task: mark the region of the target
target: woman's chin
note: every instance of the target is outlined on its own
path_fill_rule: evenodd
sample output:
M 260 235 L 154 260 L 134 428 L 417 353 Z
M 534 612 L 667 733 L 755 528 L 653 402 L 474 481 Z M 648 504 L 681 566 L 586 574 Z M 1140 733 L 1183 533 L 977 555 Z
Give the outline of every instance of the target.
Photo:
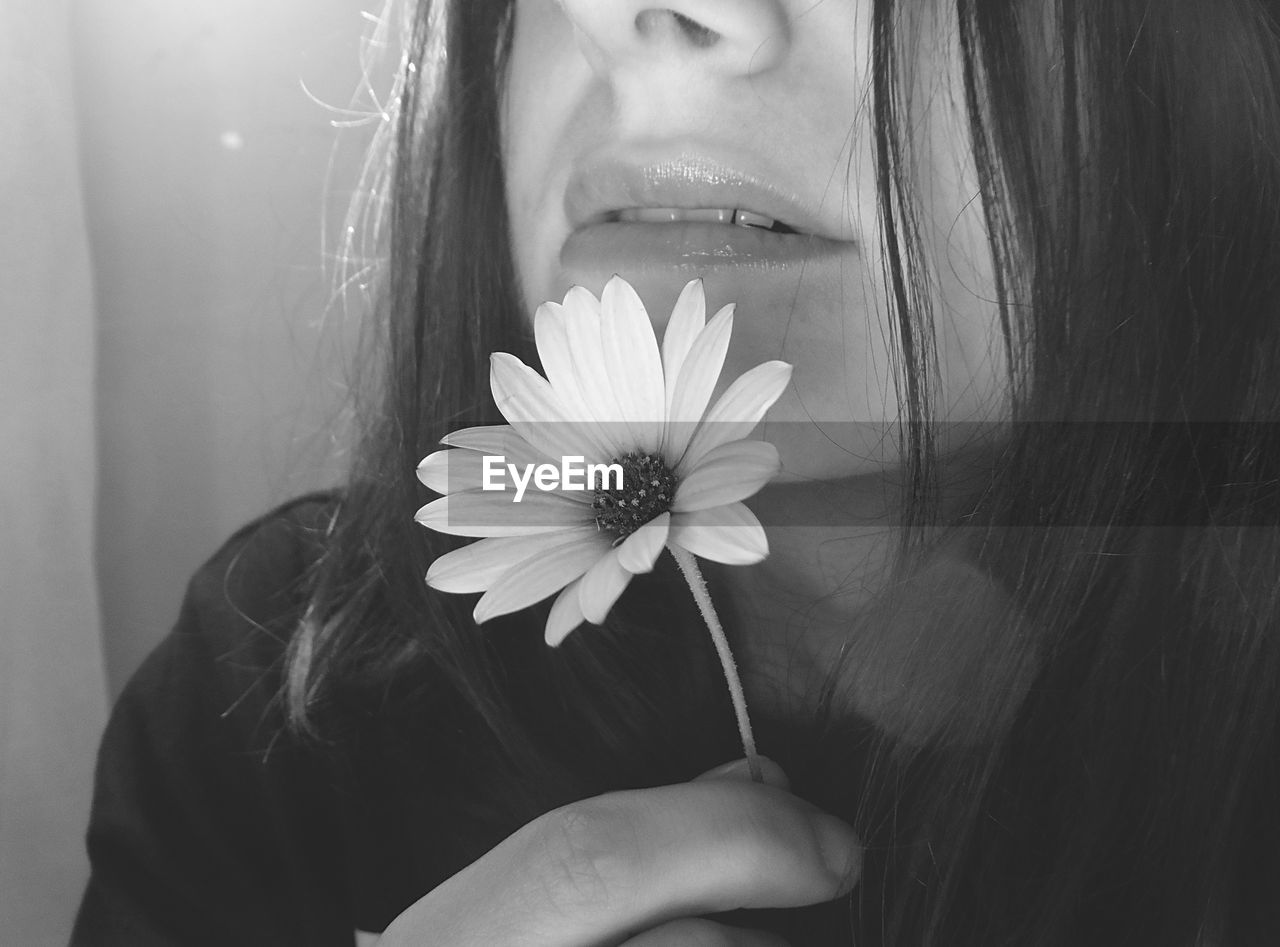
M 884 423 L 823 422 L 791 417 L 781 411 L 776 419 L 773 411 L 760 427 L 756 435 L 778 447 L 782 468 L 775 482 L 796 487 L 817 482 L 829 483 L 892 479 L 901 459 L 891 425 Z

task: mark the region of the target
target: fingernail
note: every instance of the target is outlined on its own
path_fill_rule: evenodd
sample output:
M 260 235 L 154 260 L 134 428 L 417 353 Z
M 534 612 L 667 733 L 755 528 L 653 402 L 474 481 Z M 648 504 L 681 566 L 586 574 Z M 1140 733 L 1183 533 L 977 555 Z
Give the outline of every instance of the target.
M 697 777 L 697 779 L 708 779 L 734 777 L 747 772 L 747 761 L 744 759 L 738 759 L 726 763 L 709 770 Z
M 860 875 L 862 856 L 862 849 L 854 830 L 844 821 L 826 813 L 816 813 L 811 818 L 821 857 L 826 867 L 838 881 L 838 895 L 852 890 Z
M 746 780 L 750 779 L 750 767 L 747 759 L 737 759 L 716 767 L 696 777 L 697 780 L 730 778 Z M 768 785 L 786 790 L 790 790 L 790 781 L 782 769 L 775 761 L 763 756 L 758 756 L 764 783 Z

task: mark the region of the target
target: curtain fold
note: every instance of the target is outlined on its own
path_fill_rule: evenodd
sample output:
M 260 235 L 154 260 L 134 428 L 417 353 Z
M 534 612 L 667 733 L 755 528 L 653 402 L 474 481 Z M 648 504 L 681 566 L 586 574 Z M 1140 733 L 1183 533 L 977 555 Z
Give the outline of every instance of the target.
M 92 560 L 96 463 L 93 401 L 95 332 L 88 247 L 79 178 L 67 0 L 0 0 L 0 85 L 6 106 L 0 112 L 0 755 L 0 937 L 6 944 L 65 944 L 88 870 L 83 844 L 95 748 L 107 710 L 98 603 Z

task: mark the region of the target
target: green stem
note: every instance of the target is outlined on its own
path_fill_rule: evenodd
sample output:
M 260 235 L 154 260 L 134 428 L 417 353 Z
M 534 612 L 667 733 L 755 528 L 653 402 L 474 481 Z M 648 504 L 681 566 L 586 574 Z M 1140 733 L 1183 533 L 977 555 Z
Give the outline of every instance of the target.
M 668 548 L 674 558 L 690 589 L 709 630 L 722 666 L 729 689 L 752 782 L 763 783 L 763 776 L 747 711 L 745 697 L 734 659 L 695 556 L 687 550 L 674 544 L 668 544 Z

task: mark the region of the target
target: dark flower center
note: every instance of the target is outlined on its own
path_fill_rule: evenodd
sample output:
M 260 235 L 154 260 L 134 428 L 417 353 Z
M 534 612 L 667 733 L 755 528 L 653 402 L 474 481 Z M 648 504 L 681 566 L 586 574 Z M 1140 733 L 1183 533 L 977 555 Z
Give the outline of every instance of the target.
M 631 452 L 612 462 L 621 465 L 623 473 L 622 489 L 597 489 L 592 503 L 597 526 L 610 532 L 620 541 L 654 518 L 669 510 L 674 499 L 677 480 L 661 455 Z M 612 481 L 606 479 L 606 484 L 612 486 Z

